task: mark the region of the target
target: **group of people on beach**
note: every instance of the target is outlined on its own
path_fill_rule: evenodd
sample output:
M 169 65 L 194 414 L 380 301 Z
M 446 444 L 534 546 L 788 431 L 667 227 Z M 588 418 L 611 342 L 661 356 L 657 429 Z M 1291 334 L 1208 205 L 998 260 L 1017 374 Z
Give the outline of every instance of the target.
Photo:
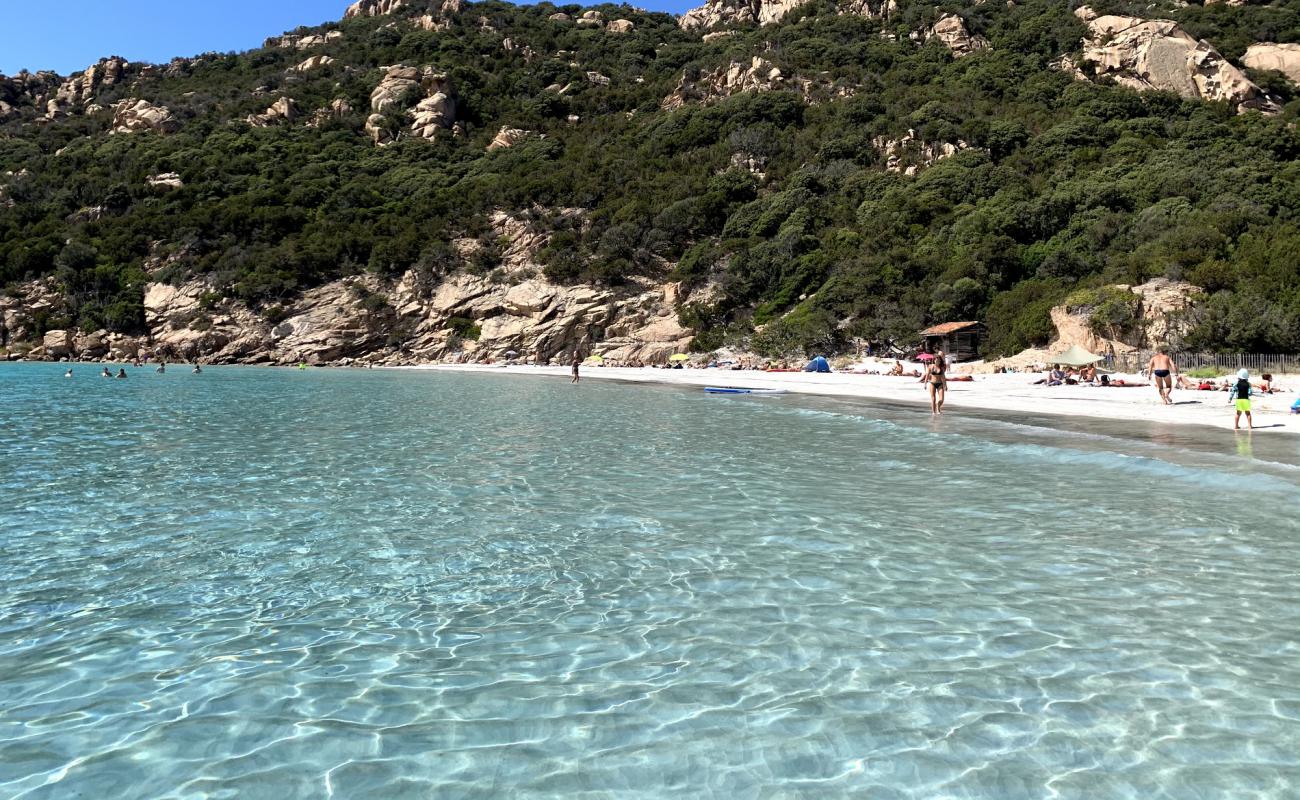
M 1229 401 L 1235 407 L 1234 430 L 1239 430 L 1241 418 L 1245 414 L 1248 429 L 1253 429 L 1252 399 L 1257 390 L 1263 394 L 1271 394 L 1282 391 L 1275 385 L 1273 375 L 1269 373 L 1262 373 L 1262 383 L 1256 385 L 1251 382 L 1249 370 L 1245 368 L 1238 370 L 1235 381 L 1225 378 L 1220 385 L 1210 381 L 1194 384 L 1179 373 L 1176 364 L 1164 348 L 1159 348 L 1146 367 L 1155 381 L 1162 401 L 1166 404 L 1172 404 L 1172 391 L 1174 387 L 1207 391 L 1222 390 L 1228 392 Z

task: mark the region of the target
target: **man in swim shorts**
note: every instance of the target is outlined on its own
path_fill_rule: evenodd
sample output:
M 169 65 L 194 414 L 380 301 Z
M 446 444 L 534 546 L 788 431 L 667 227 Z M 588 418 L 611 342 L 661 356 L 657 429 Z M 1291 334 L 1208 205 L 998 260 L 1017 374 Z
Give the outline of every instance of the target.
M 1233 398 L 1236 412 L 1234 420 L 1234 430 L 1238 430 L 1241 415 L 1245 413 L 1248 423 L 1248 429 L 1253 429 L 1253 421 L 1251 415 L 1251 396 L 1254 388 L 1250 385 L 1248 369 L 1241 369 L 1237 375 L 1238 379 L 1232 390 L 1231 397 Z
M 1171 393 L 1173 385 L 1173 380 L 1172 376 L 1177 374 L 1177 368 L 1164 346 L 1159 346 L 1147 367 L 1154 379 L 1159 394 L 1164 404 L 1172 404 Z

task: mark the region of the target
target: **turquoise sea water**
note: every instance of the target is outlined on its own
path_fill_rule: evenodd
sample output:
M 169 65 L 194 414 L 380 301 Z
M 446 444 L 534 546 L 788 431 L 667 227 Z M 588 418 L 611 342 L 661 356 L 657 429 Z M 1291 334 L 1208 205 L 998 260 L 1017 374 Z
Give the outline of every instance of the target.
M 1148 429 L 1127 440 L 1100 422 L 1069 433 L 954 413 L 936 423 L 916 411 L 800 398 L 728 399 L 680 389 L 498 375 L 225 369 L 102 380 L 91 365 L 64 381 L 60 365 L 0 365 L 0 798 L 810 797 L 921 798 L 1290 798 L 1300 796 L 1300 547 L 1295 438 Z

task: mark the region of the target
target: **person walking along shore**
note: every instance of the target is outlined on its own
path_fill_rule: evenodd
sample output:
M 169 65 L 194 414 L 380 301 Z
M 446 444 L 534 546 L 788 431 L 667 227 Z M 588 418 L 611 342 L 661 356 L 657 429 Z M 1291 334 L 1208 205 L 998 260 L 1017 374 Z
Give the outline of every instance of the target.
M 1171 394 L 1175 377 L 1177 376 L 1177 368 L 1164 346 L 1159 346 L 1147 366 L 1147 368 L 1152 376 L 1160 397 L 1165 405 L 1172 404 Z
M 932 410 L 932 415 L 941 415 L 946 395 L 946 373 L 947 365 L 944 353 L 941 349 L 936 353 L 926 369 L 921 381 L 926 383 L 929 392 Z

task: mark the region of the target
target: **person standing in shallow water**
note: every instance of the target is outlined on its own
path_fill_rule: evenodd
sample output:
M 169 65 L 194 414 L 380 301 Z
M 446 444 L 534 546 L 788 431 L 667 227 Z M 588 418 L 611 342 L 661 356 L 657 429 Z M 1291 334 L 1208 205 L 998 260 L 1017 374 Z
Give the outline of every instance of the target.
M 1174 377 L 1177 373 L 1176 366 L 1168 354 L 1166 348 L 1161 345 L 1156 351 L 1148 365 L 1148 369 L 1153 377 L 1159 394 L 1164 404 L 1172 404 L 1171 394 Z
M 932 409 L 932 415 L 941 415 L 946 395 L 946 359 L 942 350 L 936 352 L 934 357 L 926 368 L 921 380 L 928 385 Z
M 1244 412 L 1247 418 L 1248 428 L 1253 430 L 1253 422 L 1251 414 L 1251 397 L 1254 392 L 1249 380 L 1249 372 L 1245 369 L 1241 369 L 1238 373 L 1238 379 L 1232 390 L 1231 394 L 1235 407 L 1234 430 L 1238 430 L 1241 416 Z
M 580 361 L 579 357 L 575 355 L 572 363 L 571 376 L 572 376 L 571 383 L 576 384 L 580 382 Z

